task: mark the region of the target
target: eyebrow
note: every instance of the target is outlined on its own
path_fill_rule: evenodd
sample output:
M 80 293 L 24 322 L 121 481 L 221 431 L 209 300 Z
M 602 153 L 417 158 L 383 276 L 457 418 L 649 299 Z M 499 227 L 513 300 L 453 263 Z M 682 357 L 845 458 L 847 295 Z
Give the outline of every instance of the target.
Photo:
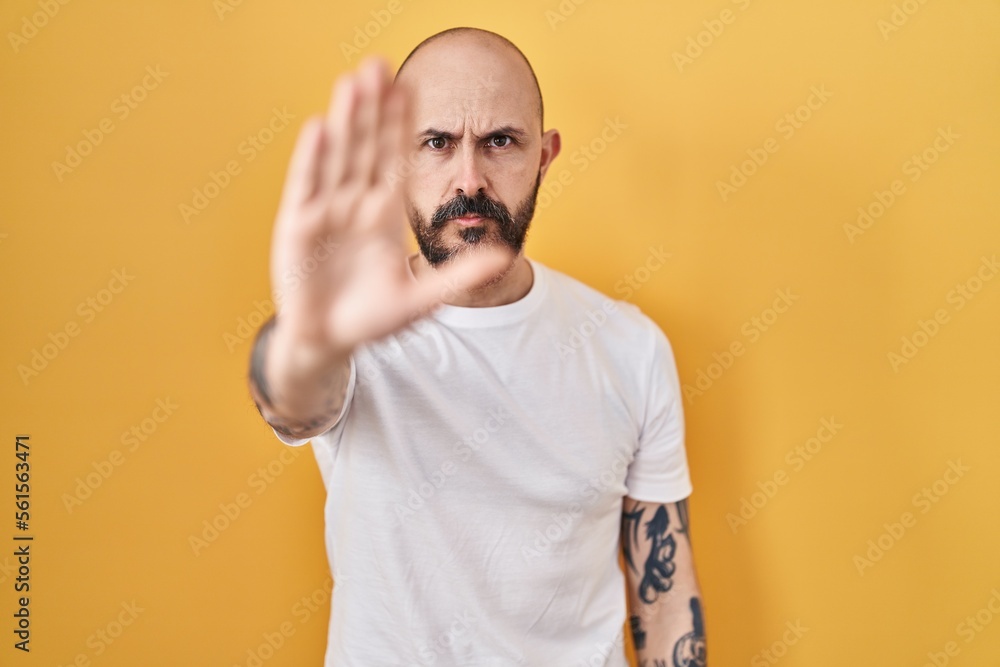
M 504 125 L 499 127 L 476 139 L 478 139 L 500 135 L 509 135 L 520 142 L 524 142 L 528 137 L 527 132 L 513 125 Z M 433 128 L 427 128 L 418 134 L 418 139 L 422 139 L 433 137 L 441 137 L 450 140 L 456 140 L 458 136 L 450 132 Z

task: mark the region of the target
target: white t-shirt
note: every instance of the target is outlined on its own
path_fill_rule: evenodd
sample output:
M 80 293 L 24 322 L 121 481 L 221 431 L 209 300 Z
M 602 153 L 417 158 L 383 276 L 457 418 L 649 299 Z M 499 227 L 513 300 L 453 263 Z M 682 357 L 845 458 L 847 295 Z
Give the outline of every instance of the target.
M 622 629 L 626 619 L 626 585 L 618 561 L 622 497 L 661 502 L 680 501 L 692 492 L 685 451 L 682 400 L 672 347 L 662 330 L 635 305 L 611 298 L 562 273 L 528 258 L 534 276 L 530 291 L 516 303 L 480 308 L 446 305 L 394 335 L 354 350 L 347 401 L 336 425 L 311 441 L 328 494 L 325 510 L 327 551 L 334 583 L 325 667 L 439 666 L 627 667 Z M 276 436 L 287 444 L 300 445 L 310 440 Z

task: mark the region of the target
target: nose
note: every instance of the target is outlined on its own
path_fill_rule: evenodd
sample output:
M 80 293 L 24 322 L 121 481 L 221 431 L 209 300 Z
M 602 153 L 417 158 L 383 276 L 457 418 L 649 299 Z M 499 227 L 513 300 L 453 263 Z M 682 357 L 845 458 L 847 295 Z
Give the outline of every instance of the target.
M 467 146 L 458 152 L 457 163 L 457 173 L 455 181 L 456 194 L 463 194 L 469 197 L 474 197 L 481 192 L 485 192 L 488 183 L 483 169 L 482 158 L 476 148 Z

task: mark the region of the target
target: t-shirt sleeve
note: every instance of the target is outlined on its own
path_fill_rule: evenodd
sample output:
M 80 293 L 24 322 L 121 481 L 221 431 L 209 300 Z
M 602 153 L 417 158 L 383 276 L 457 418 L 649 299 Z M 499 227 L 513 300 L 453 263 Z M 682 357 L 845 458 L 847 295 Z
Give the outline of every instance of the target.
M 350 356 L 350 375 L 344 403 L 336 421 L 325 432 L 309 438 L 293 438 L 278 432 L 271 426 L 272 431 L 281 442 L 293 446 L 300 446 L 314 439 L 320 438 L 331 439 L 331 444 L 336 445 L 353 398 L 357 373 L 354 355 Z
M 671 344 L 660 328 L 653 323 L 655 327 L 653 353 L 648 362 L 649 375 L 641 386 L 645 386 L 644 407 L 637 451 L 627 473 L 625 482 L 628 496 L 637 500 L 666 503 L 679 501 L 689 496 L 692 490 L 685 448 L 685 424 L 679 378 Z

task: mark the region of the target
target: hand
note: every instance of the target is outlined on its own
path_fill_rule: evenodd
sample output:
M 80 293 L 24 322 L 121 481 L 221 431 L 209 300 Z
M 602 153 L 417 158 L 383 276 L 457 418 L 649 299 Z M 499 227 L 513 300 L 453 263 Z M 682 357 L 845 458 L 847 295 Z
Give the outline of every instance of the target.
M 485 248 L 456 258 L 417 283 L 406 268 L 404 184 L 398 180 L 393 186 L 386 177 L 400 164 L 404 149 L 413 147 L 409 97 L 404 88 L 392 85 L 386 63 L 379 57 L 366 58 L 356 72 L 342 74 L 336 82 L 328 116 L 310 118 L 301 129 L 287 175 L 272 240 L 271 279 L 279 307 L 274 342 L 287 354 L 295 347 L 301 364 L 309 367 L 330 359 L 343 359 L 360 343 L 386 336 L 426 314 L 453 291 L 474 288 L 504 269 L 514 259 L 509 249 Z

